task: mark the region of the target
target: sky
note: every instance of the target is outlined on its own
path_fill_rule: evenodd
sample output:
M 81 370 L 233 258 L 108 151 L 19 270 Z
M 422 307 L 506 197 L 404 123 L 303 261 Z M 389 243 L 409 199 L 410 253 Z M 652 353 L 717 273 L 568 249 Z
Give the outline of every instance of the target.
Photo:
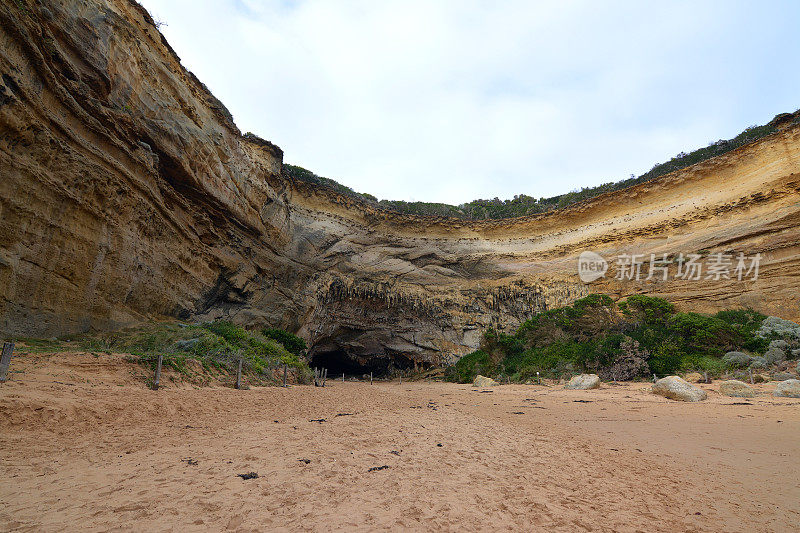
M 667 2 L 562 0 L 547 2 L 519 0 L 139 0 L 163 24 L 160 29 L 188 68 L 229 108 L 239 128 L 274 142 L 284 150 L 284 160 L 382 199 L 461 203 L 476 199 L 509 198 L 521 193 L 536 197 L 547 197 L 640 174 L 683 151 L 690 151 L 800 107 L 800 1 L 673 1 Z

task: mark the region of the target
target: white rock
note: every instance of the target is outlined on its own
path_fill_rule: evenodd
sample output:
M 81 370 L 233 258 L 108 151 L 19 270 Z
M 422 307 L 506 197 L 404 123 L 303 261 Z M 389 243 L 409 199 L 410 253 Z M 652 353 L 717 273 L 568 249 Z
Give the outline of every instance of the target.
M 477 375 L 473 383 L 473 387 L 493 387 L 499 385 L 496 381 L 490 378 L 481 375 Z
M 719 390 L 720 394 L 732 397 L 753 397 L 757 394 L 755 390 L 744 382 L 736 380 L 728 380 L 721 382 Z
M 800 398 L 800 380 L 794 379 L 790 379 L 785 381 L 779 382 L 772 396 L 779 397 Z
M 668 376 L 657 381 L 652 385 L 652 393 L 671 399 L 679 401 L 695 402 L 707 399 L 707 393 L 703 390 L 689 383 L 677 376 Z
M 600 388 L 600 377 L 594 374 L 582 374 L 572 378 L 565 386 L 565 389 L 582 390 Z

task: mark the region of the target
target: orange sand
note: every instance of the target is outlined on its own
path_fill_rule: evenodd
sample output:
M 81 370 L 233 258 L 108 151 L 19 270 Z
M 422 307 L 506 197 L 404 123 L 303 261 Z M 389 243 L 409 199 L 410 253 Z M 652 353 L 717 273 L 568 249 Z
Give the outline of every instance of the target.
M 502 386 L 485 393 L 468 386 L 439 383 L 344 383 L 329 380 L 327 387 L 254 388 L 246 391 L 173 385 L 150 392 L 134 374 L 142 372 L 115 355 L 64 354 L 53 356 L 15 355 L 10 383 L 0 386 L 0 529 L 5 530 L 340 530 L 410 529 L 415 530 L 669 531 L 798 531 L 800 525 L 800 400 L 761 396 L 751 401 L 722 397 L 709 385 L 709 400 L 698 405 L 675 402 L 650 395 L 648 384 L 607 385 L 594 391 L 568 391 L 556 386 Z M 257 471 L 259 478 L 245 481 L 236 474 Z M 385 465 L 390 468 L 369 472 L 370 468 Z

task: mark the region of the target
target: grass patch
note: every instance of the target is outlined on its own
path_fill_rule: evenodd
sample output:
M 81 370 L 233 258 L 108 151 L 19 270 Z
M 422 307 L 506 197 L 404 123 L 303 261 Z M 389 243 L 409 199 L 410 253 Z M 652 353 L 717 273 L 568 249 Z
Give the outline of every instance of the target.
M 227 321 L 218 321 L 203 324 L 191 325 L 171 323 L 155 323 L 122 331 L 79 336 L 77 340 L 81 349 L 88 351 L 111 351 L 131 354 L 127 360 L 145 365 L 154 370 L 158 356 L 163 355 L 163 365 L 183 375 L 190 374 L 187 364 L 190 359 L 198 360 L 206 371 L 233 371 L 240 357 L 244 360 L 243 371 L 268 379 L 272 372 L 285 364 L 292 368 L 301 382 L 307 382 L 311 373 L 301 351 L 295 354 L 278 341 L 258 331 L 251 331 Z M 295 340 L 290 346 L 296 350 L 299 343 Z

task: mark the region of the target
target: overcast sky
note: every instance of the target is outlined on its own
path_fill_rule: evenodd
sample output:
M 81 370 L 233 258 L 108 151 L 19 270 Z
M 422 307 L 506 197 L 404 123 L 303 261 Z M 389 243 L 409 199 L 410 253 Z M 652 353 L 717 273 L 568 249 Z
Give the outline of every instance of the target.
M 231 111 L 239 128 L 270 140 L 285 150 L 284 160 L 381 198 L 459 203 L 478 198 L 509 198 L 521 192 L 538 198 L 636 175 L 673 156 L 737 134 L 749 125 L 764 123 L 776 114 L 800 109 L 800 1 L 702 1 L 674 2 L 422 0 L 142 0 L 155 17 L 167 24 L 160 28 L 183 61 Z

